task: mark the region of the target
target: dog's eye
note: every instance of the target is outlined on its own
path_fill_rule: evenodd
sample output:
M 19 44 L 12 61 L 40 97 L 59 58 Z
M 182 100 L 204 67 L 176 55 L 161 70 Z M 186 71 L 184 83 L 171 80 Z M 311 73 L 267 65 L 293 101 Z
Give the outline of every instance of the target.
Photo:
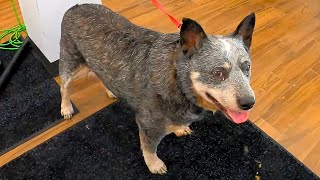
M 248 64 L 246 70 L 246 71 L 250 71 L 251 66 L 252 65 Z
M 251 66 L 249 62 L 247 61 L 243 63 L 240 65 L 240 68 L 244 71 L 250 71 Z
M 224 78 L 224 75 L 222 71 L 218 70 L 213 70 L 213 74 L 214 78 L 221 79 L 223 82 Z
M 222 77 L 223 75 L 223 73 L 219 71 L 214 71 L 214 75 L 217 77 Z

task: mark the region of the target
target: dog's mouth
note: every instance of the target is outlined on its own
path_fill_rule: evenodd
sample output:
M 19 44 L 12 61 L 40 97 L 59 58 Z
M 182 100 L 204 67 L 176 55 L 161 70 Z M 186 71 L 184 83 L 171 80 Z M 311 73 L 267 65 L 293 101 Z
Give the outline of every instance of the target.
M 208 93 L 206 93 L 207 98 L 216 106 L 223 112 L 228 119 L 230 119 L 234 122 L 238 124 L 242 123 L 248 120 L 249 116 L 249 111 L 234 111 L 226 108 L 218 101 Z

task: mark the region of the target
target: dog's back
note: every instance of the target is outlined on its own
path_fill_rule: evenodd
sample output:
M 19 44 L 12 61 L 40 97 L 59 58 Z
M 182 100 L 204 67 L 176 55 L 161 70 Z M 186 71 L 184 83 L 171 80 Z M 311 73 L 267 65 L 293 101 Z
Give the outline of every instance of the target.
M 85 4 L 75 6 L 67 11 L 63 19 L 62 25 L 61 48 L 61 56 L 63 56 L 61 64 L 64 66 L 75 66 L 82 63 L 88 65 L 116 96 L 139 96 L 140 91 L 147 85 L 141 82 L 148 82 L 146 74 L 148 74 L 146 64 L 149 64 L 149 50 L 159 38 L 162 34 L 134 25 L 126 19 L 107 8 L 101 5 Z M 64 52 L 73 55 L 72 60 L 68 60 Z M 71 63 L 64 61 L 73 61 Z

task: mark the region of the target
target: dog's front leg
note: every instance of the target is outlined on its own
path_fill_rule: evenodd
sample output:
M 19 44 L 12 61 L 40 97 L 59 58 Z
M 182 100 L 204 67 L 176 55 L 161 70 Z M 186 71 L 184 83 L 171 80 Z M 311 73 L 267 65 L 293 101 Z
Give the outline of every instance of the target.
M 190 128 L 188 124 L 186 125 L 169 125 L 167 128 L 167 130 L 168 134 L 173 132 L 175 135 L 179 137 L 188 135 L 192 134 L 193 131 Z
M 139 114 L 137 112 L 136 119 L 139 129 L 140 142 L 143 155 L 145 162 L 149 169 L 151 173 L 156 174 L 164 174 L 167 172 L 167 168 L 165 164 L 157 155 L 157 147 L 159 144 L 161 140 L 166 134 L 166 132 L 161 120 L 157 120 L 153 119 L 149 113 L 141 113 L 141 110 Z

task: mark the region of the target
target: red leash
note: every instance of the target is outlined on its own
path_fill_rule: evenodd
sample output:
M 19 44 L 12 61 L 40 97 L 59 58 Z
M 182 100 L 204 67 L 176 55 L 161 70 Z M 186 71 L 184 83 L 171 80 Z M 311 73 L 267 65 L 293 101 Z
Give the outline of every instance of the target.
M 164 7 L 160 4 L 158 0 L 151 0 L 151 1 L 158 9 L 162 11 L 166 14 L 168 15 L 172 22 L 176 25 L 178 29 L 181 27 L 182 23 L 179 21 L 168 12 L 166 11 Z

